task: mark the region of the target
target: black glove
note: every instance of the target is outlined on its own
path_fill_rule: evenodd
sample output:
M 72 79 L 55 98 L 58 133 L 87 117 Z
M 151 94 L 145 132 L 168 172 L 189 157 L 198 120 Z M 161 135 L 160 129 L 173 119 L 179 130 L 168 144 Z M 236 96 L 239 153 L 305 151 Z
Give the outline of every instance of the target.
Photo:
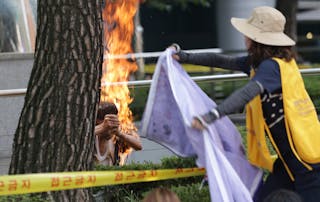
M 185 52 L 180 50 L 180 51 L 175 54 L 179 56 L 179 61 L 180 63 L 184 63 L 188 61 L 189 54 Z

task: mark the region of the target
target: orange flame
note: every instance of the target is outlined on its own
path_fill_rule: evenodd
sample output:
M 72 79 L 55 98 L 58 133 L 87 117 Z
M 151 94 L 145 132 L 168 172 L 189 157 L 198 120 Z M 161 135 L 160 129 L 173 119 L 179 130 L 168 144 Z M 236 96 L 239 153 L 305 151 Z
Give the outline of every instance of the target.
M 101 101 L 106 101 L 115 103 L 119 111 L 119 120 L 121 124 L 121 131 L 124 132 L 136 131 L 137 130 L 133 122 L 132 112 L 129 108 L 129 104 L 134 100 L 130 97 L 130 93 L 127 85 L 107 85 L 116 82 L 125 82 L 129 80 L 129 75 L 138 69 L 136 63 L 127 59 L 112 59 L 112 55 L 120 55 L 132 53 L 132 38 L 134 31 L 134 18 L 137 8 L 138 0 L 107 0 L 107 2 L 103 14 L 104 22 L 106 23 L 104 36 L 107 46 L 107 50 L 105 54 L 107 57 L 103 64 L 103 69 L 102 84 L 108 84 L 102 86 Z

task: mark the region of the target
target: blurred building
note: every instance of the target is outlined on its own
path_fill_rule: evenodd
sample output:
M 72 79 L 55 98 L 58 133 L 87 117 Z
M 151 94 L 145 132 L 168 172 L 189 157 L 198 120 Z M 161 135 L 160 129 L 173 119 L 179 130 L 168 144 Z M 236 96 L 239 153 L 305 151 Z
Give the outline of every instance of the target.
M 243 36 L 232 27 L 230 21 L 230 17 L 238 17 L 245 18 L 249 17 L 253 8 L 259 6 L 274 6 L 276 0 L 248 0 L 239 2 L 239 0 L 216 0 L 212 2 L 210 7 L 194 6 L 190 6 L 185 9 L 174 7 L 169 11 L 152 8 L 148 6 L 147 2 L 140 6 L 141 25 L 137 29 L 143 30 L 143 50 L 147 52 L 163 50 L 173 42 L 179 43 L 185 49 L 220 48 L 225 51 L 232 50 L 244 50 Z M 0 52 L 33 52 L 35 43 L 36 29 L 36 8 L 37 0 L 0 0 Z M 310 52 L 303 55 L 307 60 L 314 61 L 311 52 L 319 48 L 320 28 L 320 0 L 298 0 L 297 26 L 298 44 L 303 51 Z M 307 47 L 313 47 L 309 50 Z
M 1 0 L 0 3 L 0 52 L 33 52 L 34 48 L 36 32 L 36 0 Z
M 160 11 L 154 8 L 150 8 L 147 4 L 141 6 L 141 23 L 144 28 L 144 37 L 145 51 L 157 51 L 165 49 L 169 45 L 174 42 L 178 43 L 185 49 L 193 49 L 218 47 L 224 50 L 244 49 L 243 37 L 233 28 L 230 22 L 231 17 L 236 17 L 245 18 L 249 17 L 253 8 L 259 6 L 274 6 L 275 2 L 274 0 L 253 0 L 241 1 L 241 3 L 237 0 L 218 0 L 212 2 L 210 7 L 194 6 L 190 6 L 184 10 L 180 8 L 173 8 L 171 12 L 165 11 Z
M 230 22 L 230 17 L 235 17 L 246 18 L 250 16 L 253 8 L 259 6 L 274 6 L 276 0 L 248 0 L 244 1 L 234 0 L 218 0 L 212 2 L 210 7 L 192 6 L 184 10 L 180 8 L 173 8 L 171 12 L 158 10 L 154 8 L 150 8 L 147 4 L 142 4 L 140 13 L 141 15 L 141 23 L 144 29 L 144 50 L 148 52 L 164 50 L 169 45 L 174 42 L 179 43 L 183 49 L 214 48 L 220 48 L 225 51 L 234 50 L 244 50 L 243 36 L 234 29 Z M 303 51 L 302 55 L 307 61 L 314 62 L 320 62 L 320 58 L 312 56 L 320 53 L 320 47 L 319 43 L 320 35 L 320 0 L 298 0 L 297 27 L 298 41 L 299 51 Z
M 309 1 L 303 0 L 299 0 L 299 11 L 297 15 L 297 21 L 298 49 L 300 54 L 303 60 L 307 62 L 315 62 L 320 63 L 320 56 L 319 58 L 320 52 L 320 1 L 318 0 Z

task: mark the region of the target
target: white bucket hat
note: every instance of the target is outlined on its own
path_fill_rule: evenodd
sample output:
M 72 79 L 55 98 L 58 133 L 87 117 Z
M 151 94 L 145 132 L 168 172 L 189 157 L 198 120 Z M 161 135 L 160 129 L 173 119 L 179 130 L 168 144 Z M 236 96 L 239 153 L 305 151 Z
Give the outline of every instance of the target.
M 295 41 L 283 33 L 286 20 L 282 13 L 276 9 L 271 7 L 263 6 L 262 7 L 258 7 L 253 10 L 251 17 L 247 19 L 237 18 L 231 18 L 231 22 L 234 27 L 240 32 L 252 40 L 262 44 L 276 46 L 291 46 L 295 45 Z

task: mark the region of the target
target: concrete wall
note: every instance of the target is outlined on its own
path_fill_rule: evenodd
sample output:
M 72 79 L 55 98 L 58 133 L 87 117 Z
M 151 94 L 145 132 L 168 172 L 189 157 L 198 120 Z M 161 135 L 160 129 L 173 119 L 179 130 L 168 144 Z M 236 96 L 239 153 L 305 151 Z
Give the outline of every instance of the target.
M 14 134 L 17 126 L 24 100 L 24 94 L 7 96 L 3 95 L 3 90 L 16 89 L 22 89 L 27 87 L 28 82 L 33 63 L 33 54 L 0 54 L 0 125 L 0 175 L 6 174 L 9 168 Z M 150 161 L 155 163 L 159 163 L 161 158 L 174 155 L 174 154 L 162 146 L 145 138 L 142 138 L 143 151 L 133 152 L 127 162 L 139 162 Z

